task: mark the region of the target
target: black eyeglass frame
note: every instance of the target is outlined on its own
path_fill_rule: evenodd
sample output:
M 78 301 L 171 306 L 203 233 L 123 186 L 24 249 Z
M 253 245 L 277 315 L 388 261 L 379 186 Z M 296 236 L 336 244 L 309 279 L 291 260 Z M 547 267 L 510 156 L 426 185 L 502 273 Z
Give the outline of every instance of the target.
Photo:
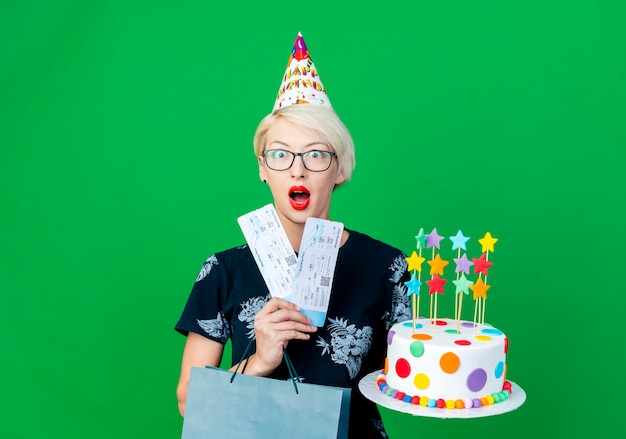
M 338 154 L 332 151 L 320 150 L 312 150 L 298 153 L 290 151 L 283 149 L 269 149 L 261 151 L 263 156 L 265 164 L 267 165 L 269 169 L 276 171 L 286 171 L 292 167 L 296 157 L 299 156 L 302 158 L 303 166 L 308 170 L 312 172 L 324 172 L 329 169 L 332 164 L 333 158 Z M 288 153 L 292 155 L 292 160 L 289 166 L 283 169 L 278 169 L 274 168 L 269 165 L 267 160 L 266 153 L 274 151 L 282 151 Z M 329 154 L 331 158 L 326 168 L 322 170 L 313 170 L 306 166 L 306 162 L 304 156 L 315 152 L 319 152 Z

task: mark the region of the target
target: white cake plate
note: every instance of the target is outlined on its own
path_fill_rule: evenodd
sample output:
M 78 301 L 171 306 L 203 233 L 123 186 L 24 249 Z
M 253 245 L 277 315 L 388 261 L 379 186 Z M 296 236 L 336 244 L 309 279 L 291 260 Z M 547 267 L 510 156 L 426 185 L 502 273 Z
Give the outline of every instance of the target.
M 380 371 L 375 371 L 362 378 L 358 386 L 362 394 L 368 399 L 380 405 L 389 409 L 414 415 L 419 416 L 441 418 L 475 418 L 499 415 L 512 411 L 520 407 L 526 401 L 526 394 L 522 388 L 515 383 L 511 381 L 512 387 L 511 395 L 505 401 L 498 403 L 477 408 L 464 409 L 431 408 L 412 404 L 392 398 L 381 392 L 376 383 Z

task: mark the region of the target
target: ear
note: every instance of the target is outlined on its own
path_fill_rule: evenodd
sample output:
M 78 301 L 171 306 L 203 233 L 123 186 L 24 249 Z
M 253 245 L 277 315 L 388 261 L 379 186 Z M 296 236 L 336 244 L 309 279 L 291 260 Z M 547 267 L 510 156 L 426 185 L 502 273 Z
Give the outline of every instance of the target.
M 261 181 L 266 182 L 267 180 L 266 168 L 264 165 L 262 156 L 259 156 L 258 158 L 259 172 L 259 176 L 261 180 Z
M 335 181 L 335 187 L 336 187 L 345 182 L 346 180 L 342 172 L 340 170 Z

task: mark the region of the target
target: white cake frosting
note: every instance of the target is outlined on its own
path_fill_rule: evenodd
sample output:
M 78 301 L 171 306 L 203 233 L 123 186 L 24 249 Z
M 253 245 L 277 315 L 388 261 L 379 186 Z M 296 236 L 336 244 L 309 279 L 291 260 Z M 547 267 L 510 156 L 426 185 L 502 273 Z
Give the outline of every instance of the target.
M 505 383 L 506 355 L 508 348 L 508 340 L 503 332 L 489 325 L 477 325 L 472 322 L 443 319 L 431 320 L 427 318 L 421 318 L 416 321 L 415 329 L 412 321 L 397 323 L 388 332 L 388 347 L 384 373 L 387 383 L 380 385 L 381 390 L 394 397 L 422 405 L 434 406 L 444 404 L 449 408 L 472 408 L 506 399 L 510 393 L 510 383 Z

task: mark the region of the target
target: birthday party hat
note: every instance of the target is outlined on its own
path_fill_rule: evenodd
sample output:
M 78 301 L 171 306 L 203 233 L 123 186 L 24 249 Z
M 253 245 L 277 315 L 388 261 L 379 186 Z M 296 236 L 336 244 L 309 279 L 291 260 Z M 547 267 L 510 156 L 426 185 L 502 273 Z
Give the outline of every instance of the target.
M 277 110 L 286 106 L 301 104 L 314 104 L 330 107 L 331 105 L 316 68 L 311 58 L 308 50 L 301 33 L 298 33 L 287 66 L 276 100 L 273 110 Z

